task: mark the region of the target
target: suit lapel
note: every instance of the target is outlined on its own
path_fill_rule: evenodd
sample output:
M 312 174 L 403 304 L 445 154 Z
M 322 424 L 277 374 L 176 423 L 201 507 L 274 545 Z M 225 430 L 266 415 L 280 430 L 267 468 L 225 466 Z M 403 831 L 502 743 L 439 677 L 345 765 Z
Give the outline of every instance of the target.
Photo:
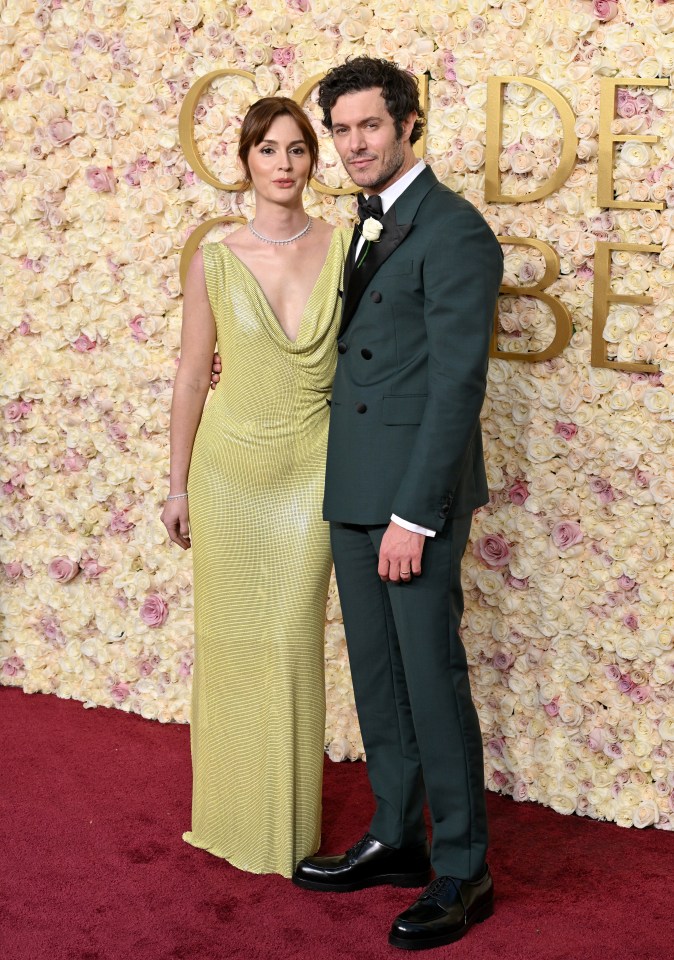
M 348 287 L 355 264 L 355 253 L 357 244 L 360 234 L 356 226 L 354 228 L 352 238 L 347 253 L 344 266 L 343 281 L 343 290 L 346 291 Z
M 389 209 L 382 219 L 383 230 L 379 242 L 371 244 L 366 256 L 360 267 L 355 267 L 355 261 L 351 248 L 345 265 L 343 310 L 339 336 L 343 334 L 348 326 L 368 285 L 380 267 L 404 240 L 412 228 L 414 216 L 421 202 L 430 189 L 438 182 L 430 167 L 426 167 Z M 357 229 L 354 233 L 354 244 L 357 240 L 359 235 Z

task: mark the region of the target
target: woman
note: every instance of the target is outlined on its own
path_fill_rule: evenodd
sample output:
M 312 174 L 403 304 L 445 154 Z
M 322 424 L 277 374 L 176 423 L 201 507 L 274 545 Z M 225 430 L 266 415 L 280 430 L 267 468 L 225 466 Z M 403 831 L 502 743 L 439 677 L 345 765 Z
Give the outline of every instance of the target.
M 324 616 L 331 561 L 327 526 L 321 519 L 329 397 L 334 372 L 342 270 L 350 233 L 308 217 L 302 205 L 302 192 L 316 165 L 319 143 L 303 110 L 288 98 L 274 97 L 260 100 L 249 109 L 241 129 L 239 159 L 255 194 L 255 218 L 219 243 L 206 244 L 192 260 L 185 285 L 181 354 L 172 403 L 170 492 L 161 517 L 172 540 L 185 549 L 193 545 L 195 608 L 195 657 L 192 711 L 193 806 L 192 830 L 184 839 L 247 871 L 290 876 L 296 863 L 319 846 L 324 735 Z M 216 339 L 223 366 L 219 384 L 204 411 Z

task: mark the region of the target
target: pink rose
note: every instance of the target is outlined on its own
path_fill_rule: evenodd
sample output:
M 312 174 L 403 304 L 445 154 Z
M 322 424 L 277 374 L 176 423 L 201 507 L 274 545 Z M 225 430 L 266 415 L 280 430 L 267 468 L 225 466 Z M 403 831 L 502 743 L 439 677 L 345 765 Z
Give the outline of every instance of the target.
M 486 744 L 488 752 L 493 756 L 502 757 L 505 746 L 505 738 L 491 738 Z
M 129 165 L 123 175 L 124 181 L 130 186 L 136 187 L 140 185 L 140 178 L 138 170 L 138 164 L 134 163 Z
M 5 676 L 15 676 L 20 672 L 24 670 L 25 665 L 23 659 L 17 656 L 12 656 L 3 661 L 2 672 Z
M 90 166 L 85 171 L 85 176 L 88 186 L 96 192 L 102 193 L 105 192 L 113 192 L 115 188 L 115 179 L 112 166 L 108 166 L 104 168 L 94 166 Z
M 3 415 L 5 420 L 10 423 L 16 423 L 22 418 L 23 414 L 21 403 L 18 401 L 11 401 L 3 406 Z
M 21 563 L 14 561 L 3 565 L 4 572 L 7 579 L 11 581 L 19 579 L 22 575 L 23 571 Z
M 508 784 L 508 778 L 503 772 L 496 770 L 493 774 L 493 780 L 496 786 L 500 789 L 505 788 Z
M 71 473 L 78 472 L 85 468 L 88 462 L 87 458 L 75 450 L 70 450 L 63 459 L 63 467 L 66 472 Z
M 447 50 L 443 53 L 442 60 L 442 65 L 444 69 L 444 79 L 451 82 L 456 81 L 456 73 L 455 68 L 456 62 L 452 50 Z
M 100 576 L 101 573 L 105 572 L 108 568 L 100 566 L 95 559 L 88 559 L 83 562 L 81 567 L 84 577 L 89 580 L 96 579 Z
M 127 433 L 121 425 L 117 423 L 108 424 L 108 434 L 112 440 L 119 443 L 123 443 L 127 438 Z
M 572 439 L 576 435 L 578 427 L 574 423 L 557 421 L 554 428 L 554 434 L 560 436 L 567 441 Z
M 161 626 L 166 620 L 168 616 L 168 606 L 164 599 L 157 594 L 150 594 L 145 599 L 140 609 L 140 616 L 144 623 L 149 626 L 155 628 Z
M 178 41 L 181 46 L 185 46 L 191 38 L 193 34 L 193 30 L 187 27 L 180 21 L 175 21 L 175 28 Z
M 618 4 L 617 0 L 593 0 L 593 11 L 598 20 L 605 22 L 614 18 L 618 11 Z
M 94 350 L 96 346 L 96 341 L 93 341 L 84 334 L 82 333 L 72 344 L 73 348 L 78 352 L 86 352 Z
M 599 477 L 596 477 L 591 480 L 589 485 L 592 492 L 598 495 L 600 502 L 604 504 L 611 502 L 615 499 L 615 493 L 607 480 Z
M 636 100 L 628 94 L 623 97 L 619 97 L 617 105 L 617 114 L 623 118 L 633 118 L 638 112 Z
M 582 542 L 583 538 L 583 534 L 579 523 L 575 521 L 559 521 L 552 528 L 551 535 L 553 542 L 558 549 L 562 550 L 566 550 Z
M 111 533 L 125 533 L 132 529 L 136 525 L 126 517 L 125 511 L 119 511 L 114 513 L 108 528 Z
M 43 636 L 49 641 L 58 645 L 63 645 L 64 641 L 64 637 L 58 620 L 54 617 L 44 617 L 38 622 L 42 628 Z
M 63 146 L 72 140 L 75 135 L 73 131 L 72 124 L 68 119 L 58 119 L 50 122 L 47 127 L 47 136 L 49 140 L 55 147 L 59 147 Z
M 646 685 L 642 685 L 638 686 L 635 686 L 629 693 L 630 698 L 637 704 L 642 704 L 648 701 L 651 695 L 651 689 Z
M 497 569 L 508 564 L 512 554 L 509 544 L 501 534 L 490 534 L 481 538 L 475 542 L 473 549 L 474 556 L 491 569 Z
M 139 666 L 139 672 L 142 677 L 148 677 L 152 673 L 154 668 L 152 664 L 148 661 L 142 661 Z
M 193 663 L 191 657 L 188 656 L 181 661 L 178 673 L 180 677 L 184 679 L 190 677 L 192 673 L 192 667 Z
M 512 503 L 518 506 L 522 505 L 527 499 L 529 497 L 528 486 L 525 481 L 516 481 L 509 490 L 508 493 L 509 498 Z
M 142 315 L 136 315 L 133 319 L 129 321 L 129 326 L 132 332 L 133 339 L 138 342 L 143 342 L 149 340 L 149 335 L 145 333 L 140 322 L 146 318 Z
M 280 65 L 285 66 L 295 61 L 295 50 L 293 46 L 289 45 L 290 46 L 276 48 L 273 50 L 272 57 L 273 62 Z
M 506 580 L 506 584 L 513 589 L 520 590 L 524 590 L 528 589 L 528 578 L 517 578 L 509 574 Z
M 495 669 L 505 671 L 511 667 L 515 660 L 514 655 L 499 651 L 493 656 L 492 663 Z
M 128 683 L 118 682 L 111 687 L 111 695 L 114 700 L 119 703 L 123 702 L 130 694 L 130 689 Z
M 559 713 L 559 706 L 556 698 L 549 703 L 544 706 L 544 710 L 548 716 L 553 717 L 557 716 Z
M 311 8 L 310 0 L 286 0 L 289 9 L 304 13 L 308 12 Z
M 523 780 L 519 780 L 514 783 L 512 798 L 519 803 L 529 799 L 528 785 Z
M 605 675 L 608 680 L 612 681 L 616 681 L 620 680 L 621 676 L 620 669 L 615 665 L 610 665 L 605 668 Z
M 66 583 L 74 579 L 80 572 L 79 564 L 67 557 L 61 557 L 53 558 L 48 565 L 47 572 L 49 577 L 54 580 L 61 583 Z
M 588 744 L 591 750 L 594 752 L 602 751 L 605 743 L 605 735 L 602 728 L 594 728 L 590 733 L 588 739 Z

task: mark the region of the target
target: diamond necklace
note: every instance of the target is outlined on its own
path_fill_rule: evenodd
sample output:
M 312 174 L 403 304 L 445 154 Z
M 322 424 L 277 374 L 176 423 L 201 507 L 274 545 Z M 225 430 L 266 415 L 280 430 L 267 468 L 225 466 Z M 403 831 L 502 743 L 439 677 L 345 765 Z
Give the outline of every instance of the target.
M 308 233 L 312 225 L 312 219 L 307 216 L 307 224 L 299 233 L 287 239 L 282 240 L 278 240 L 266 237 L 256 231 L 253 225 L 255 221 L 254 219 L 247 224 L 249 229 L 254 236 L 263 242 L 274 245 L 287 245 L 299 239 Z

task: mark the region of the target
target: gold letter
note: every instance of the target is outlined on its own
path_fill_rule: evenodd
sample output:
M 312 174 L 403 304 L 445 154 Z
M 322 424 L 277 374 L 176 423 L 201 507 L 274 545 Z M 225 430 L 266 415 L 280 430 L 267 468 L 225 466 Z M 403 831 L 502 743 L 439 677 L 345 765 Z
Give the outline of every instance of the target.
M 617 86 L 669 86 L 668 78 L 650 79 L 632 79 L 603 77 L 600 81 L 600 117 L 597 204 L 601 207 L 628 209 L 649 208 L 663 210 L 666 204 L 652 201 L 619 201 L 614 198 L 613 171 L 615 143 L 634 141 L 648 143 L 656 142 L 659 138 L 653 135 L 613 135 L 612 126 L 614 118 Z
M 255 85 L 255 75 L 249 72 L 231 68 L 224 68 L 207 73 L 196 81 L 185 96 L 179 115 L 179 137 L 184 154 L 193 171 L 204 181 L 218 189 L 233 192 L 244 189 L 245 184 L 242 180 L 232 184 L 224 183 L 211 174 L 198 153 L 194 137 L 194 111 L 197 103 L 204 89 L 216 78 L 222 76 L 241 76 L 248 79 Z
M 181 287 L 184 287 L 186 276 L 191 259 L 198 248 L 201 240 L 208 231 L 218 223 L 247 223 L 244 217 L 232 215 L 222 215 L 208 220 L 200 224 L 190 235 L 186 242 L 182 252 L 180 261 L 179 272 Z
M 490 352 L 492 358 L 516 360 L 524 362 L 540 362 L 558 355 L 569 344 L 573 331 L 571 315 L 567 307 L 555 297 L 544 292 L 546 287 L 556 280 L 560 270 L 560 261 L 556 252 L 546 243 L 537 239 L 499 236 L 497 238 L 501 244 L 529 246 L 539 250 L 542 254 L 546 264 L 544 276 L 536 286 L 525 287 L 501 285 L 500 294 L 514 297 L 529 296 L 541 300 L 551 309 L 555 319 L 555 335 L 548 347 L 536 352 L 522 353 L 499 350 L 497 345 L 498 327 L 498 313 L 496 317 Z
M 530 77 L 508 76 L 504 77 L 490 77 L 487 81 L 487 124 L 485 186 L 485 201 L 490 202 L 517 203 L 538 200 L 555 192 L 565 181 L 574 167 L 578 142 L 574 129 L 575 125 L 575 117 L 570 105 L 562 95 L 547 83 Z M 518 83 L 530 86 L 544 93 L 557 109 L 562 125 L 563 134 L 562 151 L 558 167 L 548 180 L 547 184 L 527 193 L 514 195 L 501 194 L 500 190 L 501 182 L 499 166 L 499 157 L 501 149 L 502 128 L 503 92 L 507 83 Z
M 621 243 L 598 242 L 596 246 L 592 330 L 591 364 L 596 367 L 611 368 L 632 372 L 655 373 L 659 371 L 659 367 L 653 364 L 638 362 L 624 362 L 608 359 L 604 334 L 609 312 L 609 303 L 624 303 L 648 305 L 653 303 L 652 297 L 643 295 L 630 295 L 611 293 L 611 250 L 656 253 L 662 250 L 662 246 Z

